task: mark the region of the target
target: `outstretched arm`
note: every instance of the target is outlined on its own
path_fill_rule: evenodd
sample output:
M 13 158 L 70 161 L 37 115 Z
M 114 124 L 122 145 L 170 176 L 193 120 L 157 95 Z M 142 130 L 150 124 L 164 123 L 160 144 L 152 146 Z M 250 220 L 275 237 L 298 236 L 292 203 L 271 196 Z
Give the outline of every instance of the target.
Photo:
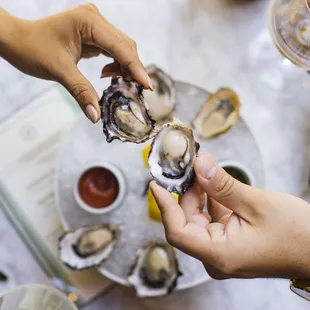
M 135 42 L 108 22 L 100 13 L 96 6 L 92 4 L 84 4 L 57 14 L 35 21 L 30 21 L 14 17 L 0 7 L 0 55 L 18 69 L 26 74 L 43 79 L 56 81 L 63 85 L 77 101 L 84 112 L 93 123 L 99 121 L 100 111 L 98 103 L 99 97 L 92 85 L 77 68 L 77 64 L 81 58 L 88 58 L 103 54 L 113 58 L 114 62 L 106 66 L 102 72 L 105 77 L 115 75 L 130 75 L 147 89 L 150 88 L 148 76 L 138 56 Z M 5 78 L 5 73 L 1 72 L 0 78 Z

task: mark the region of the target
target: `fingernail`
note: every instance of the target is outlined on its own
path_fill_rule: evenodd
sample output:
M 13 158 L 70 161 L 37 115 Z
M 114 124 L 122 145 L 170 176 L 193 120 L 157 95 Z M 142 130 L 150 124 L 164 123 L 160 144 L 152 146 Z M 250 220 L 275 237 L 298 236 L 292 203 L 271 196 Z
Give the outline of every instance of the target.
M 148 84 L 148 85 L 151 91 L 152 90 L 153 92 L 153 89 L 151 81 L 149 76 L 147 74 Z
M 216 167 L 213 167 L 207 172 L 206 177 L 208 179 L 212 178 L 215 174 L 216 170 Z
M 89 104 L 88 106 L 87 104 L 85 111 L 88 118 L 95 124 L 98 120 L 98 114 L 96 110 L 93 106 Z
M 210 179 L 215 175 L 216 171 L 216 165 L 213 160 L 210 160 L 207 156 L 201 155 L 203 156 L 198 157 L 198 172 L 201 177 L 205 179 Z

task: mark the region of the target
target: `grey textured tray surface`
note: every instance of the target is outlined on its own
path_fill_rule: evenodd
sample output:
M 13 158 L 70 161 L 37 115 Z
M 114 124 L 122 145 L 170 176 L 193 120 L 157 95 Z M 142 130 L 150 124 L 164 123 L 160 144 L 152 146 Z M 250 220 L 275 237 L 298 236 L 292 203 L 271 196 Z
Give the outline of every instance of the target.
M 75 229 L 85 225 L 91 225 L 101 223 L 115 223 L 123 225 L 123 231 L 111 256 L 100 268 L 101 272 L 115 281 L 127 285 L 127 275 L 130 268 L 135 259 L 136 250 L 143 245 L 150 239 L 157 237 L 164 238 L 164 231 L 161 223 L 153 222 L 148 218 L 146 197 L 144 195 L 145 189 L 150 178 L 149 172 L 144 166 L 141 151 L 147 144 L 138 145 L 116 141 L 110 144 L 106 143 L 102 130 L 102 124 L 93 125 L 83 116 L 73 127 L 63 146 L 60 151 L 58 164 L 56 170 L 56 194 L 60 211 L 66 229 Z M 96 161 L 106 162 L 117 165 L 125 175 L 127 186 L 127 194 L 122 206 L 112 213 L 105 215 L 92 215 L 81 209 L 76 203 L 73 196 L 73 188 L 76 177 L 85 164 Z M 202 151 L 206 151 L 212 154 L 219 160 L 236 160 L 246 166 L 253 173 L 257 187 L 262 187 L 264 177 L 262 160 L 258 147 L 252 135 L 242 119 L 233 129 L 215 139 L 200 141 Z M 191 85 L 181 82 L 177 82 L 177 106 L 174 115 L 188 125 L 209 95 L 206 91 Z M 177 253 L 183 275 L 178 282 L 178 289 L 188 288 L 208 280 L 209 278 L 200 262 L 178 251 Z

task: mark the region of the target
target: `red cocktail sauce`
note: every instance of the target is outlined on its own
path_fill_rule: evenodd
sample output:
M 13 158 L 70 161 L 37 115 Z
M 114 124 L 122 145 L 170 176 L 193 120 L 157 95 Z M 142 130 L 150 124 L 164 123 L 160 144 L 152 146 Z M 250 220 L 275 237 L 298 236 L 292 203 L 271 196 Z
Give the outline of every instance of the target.
M 118 195 L 119 191 L 119 184 L 117 179 L 111 171 L 106 169 L 102 167 L 94 167 L 84 172 L 79 181 L 78 186 L 78 190 L 80 197 L 85 203 L 91 207 L 99 209 L 100 208 L 104 208 L 110 206 L 116 199 Z

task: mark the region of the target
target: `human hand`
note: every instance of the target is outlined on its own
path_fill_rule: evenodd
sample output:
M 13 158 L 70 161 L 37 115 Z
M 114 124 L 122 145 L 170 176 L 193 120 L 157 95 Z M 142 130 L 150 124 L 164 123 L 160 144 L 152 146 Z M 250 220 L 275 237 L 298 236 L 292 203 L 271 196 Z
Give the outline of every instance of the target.
M 216 279 L 239 278 L 275 277 L 286 278 L 310 278 L 310 222 L 310 205 L 299 198 L 284 194 L 253 188 L 241 183 L 233 178 L 222 169 L 210 155 L 203 153 L 195 161 L 196 183 L 180 198 L 180 206 L 167 191 L 152 181 L 151 188 L 161 212 L 168 242 L 182 251 L 201 260 L 210 276 Z M 206 192 L 208 199 L 208 213 L 203 211 Z
M 100 116 L 99 97 L 92 85 L 77 68 L 77 64 L 81 58 L 88 58 L 103 54 L 114 58 L 114 62 L 106 66 L 102 71 L 102 77 L 117 75 L 130 75 L 147 89 L 151 88 L 148 76 L 138 57 L 136 43 L 109 23 L 100 13 L 95 5 L 88 4 L 78 6 L 63 12 L 35 21 L 29 21 L 13 17 L 0 9 L 0 16 L 2 31 L 0 28 L 0 55 L 24 73 L 43 79 L 56 81 L 63 85 L 77 101 L 81 108 L 92 122 L 97 122 Z

